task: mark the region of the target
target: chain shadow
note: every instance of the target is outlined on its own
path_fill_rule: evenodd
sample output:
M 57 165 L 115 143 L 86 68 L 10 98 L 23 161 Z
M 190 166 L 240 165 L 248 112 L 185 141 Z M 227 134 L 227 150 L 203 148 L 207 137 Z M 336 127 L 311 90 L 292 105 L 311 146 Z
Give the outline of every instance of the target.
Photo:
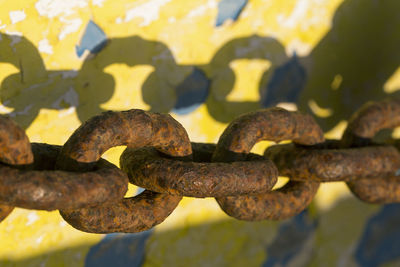
M 400 56 L 398 49 L 400 42 L 400 33 L 396 30 L 400 25 L 400 18 L 396 12 L 400 7 L 400 1 L 376 1 L 346 0 L 338 8 L 335 13 L 330 30 L 314 48 L 308 56 L 301 59 L 302 64 L 306 65 L 308 78 L 307 83 L 299 99 L 299 109 L 305 111 L 316 114 L 310 107 L 310 100 L 315 101 L 317 105 L 327 112 L 321 116 L 316 116 L 317 121 L 325 131 L 330 130 L 342 120 L 346 120 L 363 104 L 368 101 L 378 101 L 388 97 L 399 96 L 398 85 L 385 92 L 385 85 L 400 66 Z
M 400 8 L 400 1 L 378 1 L 346 0 L 340 5 L 335 14 L 331 29 L 306 57 L 287 56 L 283 45 L 274 38 L 255 35 L 234 39 L 224 44 L 207 64 L 182 65 L 177 63 L 169 47 L 161 42 L 146 40 L 138 36 L 110 39 L 107 46 L 99 53 L 85 60 L 80 70 L 47 70 L 37 49 L 29 40 L 23 37 L 2 34 L 0 62 L 11 63 L 18 71 L 4 79 L 1 85 L 0 98 L 5 107 L 13 109 L 9 114 L 24 128 L 28 128 L 42 108 L 57 110 L 74 107 L 81 122 L 105 110 L 100 106 L 110 100 L 115 92 L 116 81 L 113 76 L 105 72 L 106 67 L 115 63 L 125 64 L 129 66 L 148 65 L 154 68 L 141 87 L 143 101 L 150 106 L 150 111 L 161 112 L 175 112 L 181 114 L 188 114 L 204 102 L 210 116 L 221 122 L 229 122 L 240 114 L 261 108 L 275 105 L 280 102 L 296 102 L 300 110 L 314 114 L 318 122 L 325 131 L 332 129 L 341 121 L 347 119 L 361 105 L 370 100 L 376 100 L 400 94 L 396 87 L 385 91 L 385 85 L 399 66 L 400 56 L 397 52 L 400 42 L 400 33 L 395 30 L 400 23 L 400 17 L 394 12 Z M 259 83 L 259 101 L 228 101 L 227 97 L 233 89 L 237 77 L 229 64 L 238 59 L 258 59 L 270 61 L 271 66 L 262 76 Z M 310 105 L 310 101 L 326 112 L 322 115 Z
M 288 220 L 279 222 L 266 221 L 256 222 L 247 222 L 224 218 L 219 220 L 161 231 L 148 231 L 136 234 L 107 234 L 98 244 L 69 247 L 20 260 L 0 259 L 0 267 L 32 266 L 84 266 L 89 267 L 116 266 L 228 266 L 322 266 L 335 266 L 339 264 L 346 266 L 397 266 L 400 261 L 399 240 L 400 231 L 397 226 L 400 220 L 400 204 L 395 204 L 378 207 L 361 202 L 350 194 L 338 200 L 330 209 L 320 210 L 316 213 L 313 207 Z

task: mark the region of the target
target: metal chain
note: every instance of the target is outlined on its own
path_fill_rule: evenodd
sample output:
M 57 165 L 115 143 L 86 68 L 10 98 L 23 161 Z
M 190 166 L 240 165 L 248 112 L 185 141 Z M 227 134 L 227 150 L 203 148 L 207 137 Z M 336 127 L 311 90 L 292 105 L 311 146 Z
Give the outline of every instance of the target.
M 222 210 L 230 216 L 247 221 L 287 219 L 299 213 L 309 205 L 317 192 L 321 182 L 344 181 L 355 196 L 363 201 L 378 204 L 400 202 L 400 154 L 395 145 L 374 143 L 373 138 L 379 130 L 400 126 L 400 99 L 388 99 L 383 101 L 367 103 L 350 118 L 347 128 L 341 140 L 325 140 L 323 132 L 311 116 L 278 108 L 271 108 L 245 114 L 235 119 L 224 131 L 217 144 L 191 143 L 184 128 L 169 115 L 147 112 L 135 109 L 121 112 L 106 112 L 92 118 L 80 126 L 62 147 L 54 145 L 31 143 L 23 130 L 6 116 L 0 116 L 0 223 L 15 207 L 46 210 L 59 210 L 62 217 L 76 229 L 91 233 L 136 232 L 147 230 L 164 221 L 178 205 L 183 196 L 200 198 L 215 197 Z M 121 169 L 100 157 L 109 148 L 121 145 L 128 146 L 120 158 Z M 261 140 L 275 141 L 292 140 L 290 144 L 269 146 L 263 156 L 250 153 L 253 146 Z M 137 196 L 125 198 L 128 182 L 147 189 Z M 289 177 L 289 182 L 281 188 L 273 190 L 279 175 Z

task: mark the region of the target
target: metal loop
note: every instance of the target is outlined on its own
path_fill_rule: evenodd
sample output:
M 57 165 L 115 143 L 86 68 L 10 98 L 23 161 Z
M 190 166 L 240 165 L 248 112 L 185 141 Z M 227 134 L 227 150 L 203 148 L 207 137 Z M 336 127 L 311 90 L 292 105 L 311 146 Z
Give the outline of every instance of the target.
M 0 202 L 9 205 L 30 209 L 50 210 L 61 209 L 69 209 L 80 208 L 122 198 L 126 192 L 128 180 L 126 174 L 119 169 L 114 165 L 102 159 L 95 164 L 95 170 L 88 172 L 74 172 L 54 170 L 55 161 L 62 147 L 60 146 L 32 143 L 32 149 L 35 160 L 33 164 L 20 169 L 0 164 Z
M 353 181 L 361 178 L 376 177 L 380 175 L 385 176 L 394 175 L 400 168 L 400 154 L 394 146 L 375 146 L 345 149 L 339 147 L 339 141 L 329 140 L 326 144 L 319 146 L 306 147 L 293 144 L 288 144 L 271 146 L 265 151 L 264 155 L 275 163 L 281 175 L 291 177 L 292 180 L 305 181 L 330 182 L 337 181 Z
M 298 112 L 290 112 L 281 108 L 271 108 L 260 111 L 249 113 L 239 117 L 229 125 L 220 138 L 212 160 L 217 162 L 229 160 L 234 161 L 242 159 L 245 154 L 249 153 L 255 143 L 262 140 L 271 140 L 277 142 L 290 139 L 299 144 L 308 145 L 315 145 L 324 141 L 323 133 L 312 117 L 308 115 L 304 115 Z M 256 220 L 273 219 L 271 220 L 284 219 L 296 215 L 308 206 L 319 187 L 319 183 L 310 181 L 304 182 L 297 182 L 291 181 L 282 188 L 271 192 L 254 196 L 236 196 L 216 198 L 221 208 L 230 216 L 243 220 Z
M 177 161 L 166 157 L 153 148 L 131 149 L 125 150 L 121 157 L 120 163 L 122 170 L 127 173 L 131 183 L 150 190 L 161 193 L 165 193 L 173 195 L 195 197 L 216 197 L 263 193 L 270 191 L 277 181 L 278 171 L 272 162 L 254 154 L 246 162 L 220 163 L 211 163 L 211 158 L 216 146 L 215 144 L 204 144 L 192 143 L 193 155 L 194 162 L 187 162 Z
M 380 102 L 369 102 L 362 106 L 350 119 L 347 127 L 342 138 L 342 145 L 346 147 L 355 147 L 370 145 L 375 134 L 381 129 L 392 128 L 400 126 L 400 99 L 387 99 Z M 387 177 L 380 175 L 381 177 L 360 179 L 356 181 L 347 183 L 350 190 L 361 200 L 369 203 L 384 204 L 396 202 L 400 202 L 400 177 L 392 175 Z M 365 165 L 369 168 L 372 166 Z
M 58 159 L 58 167 L 75 169 L 88 163 L 94 162 L 100 158 L 101 154 L 111 147 L 119 145 L 126 145 L 130 148 L 136 148 L 144 146 L 155 146 L 159 151 L 174 157 L 184 157 L 191 156 L 192 151 L 189 139 L 185 130 L 180 124 L 169 115 L 146 112 L 139 110 L 130 110 L 122 112 L 106 112 L 89 120 L 76 130 L 63 147 L 62 157 Z M 121 200 L 112 204 L 108 203 L 102 205 L 74 210 L 59 210 L 62 217 L 75 228 L 87 232 L 98 233 L 121 232 L 137 232 L 146 230 L 161 222 L 175 209 L 182 197 L 163 194 L 155 194 L 146 190 L 138 196 Z M 154 215 L 155 210 L 160 213 Z M 133 220 L 131 218 L 142 218 Z
M 31 164 L 34 158 L 29 140 L 24 131 L 14 122 L 9 118 L 3 115 L 0 115 L 0 162 L 13 165 L 20 165 Z M 8 205 L 0 204 L 0 222 L 6 218 L 12 211 L 13 207 Z M 0 197 L 3 196 L 0 192 Z

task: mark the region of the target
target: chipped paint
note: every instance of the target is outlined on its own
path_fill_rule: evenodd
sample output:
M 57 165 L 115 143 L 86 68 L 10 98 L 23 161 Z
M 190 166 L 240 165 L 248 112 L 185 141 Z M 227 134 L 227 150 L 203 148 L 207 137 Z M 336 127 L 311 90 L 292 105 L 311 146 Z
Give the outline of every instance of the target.
M 142 1 L 143 4 L 140 5 L 134 8 L 127 10 L 125 15 L 124 22 L 128 22 L 136 18 L 142 18 L 142 22 L 138 25 L 142 27 L 150 25 L 150 23 L 158 19 L 161 7 L 162 7 L 171 1 L 172 0 L 150 0 L 148 1 Z
M 22 21 L 26 18 L 26 14 L 25 14 L 24 10 L 18 10 L 16 11 L 10 11 L 9 13 L 10 19 L 12 24 L 15 24 Z
M 50 44 L 48 39 L 43 39 L 41 40 L 40 40 L 38 44 L 38 48 L 39 52 L 40 52 L 51 55 L 52 53 L 53 55 L 53 46 L 51 45 Z

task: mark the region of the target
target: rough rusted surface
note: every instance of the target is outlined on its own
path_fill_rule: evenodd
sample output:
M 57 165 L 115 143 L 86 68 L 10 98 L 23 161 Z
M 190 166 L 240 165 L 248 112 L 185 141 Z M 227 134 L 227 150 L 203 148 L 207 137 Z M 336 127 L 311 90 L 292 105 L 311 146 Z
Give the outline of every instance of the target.
M 122 198 L 127 190 L 128 179 L 125 173 L 112 164 L 102 159 L 96 163 L 93 171 L 89 172 L 73 172 L 54 170 L 54 164 L 61 147 L 52 145 L 32 143 L 32 149 L 36 158 L 33 164 L 22 169 L 17 169 L 0 163 L 0 203 L 31 209 L 49 210 L 79 208 L 94 205 L 105 202 L 116 201 Z
M 103 233 L 120 232 L 133 233 L 147 230 L 164 221 L 176 207 L 180 201 L 182 197 L 156 193 L 147 190 L 137 196 L 123 199 L 119 204 L 107 203 L 100 206 L 75 210 L 64 210 L 59 212 L 65 220 L 74 227 L 82 231 L 93 233 Z
M 400 125 L 400 99 L 387 99 L 380 102 L 369 102 L 362 106 L 357 112 L 353 114 L 349 120 L 347 128 L 342 138 L 342 143 L 344 147 L 369 145 L 372 139 L 377 132 L 383 129 L 394 128 Z
M 242 162 L 222 163 L 210 163 L 212 154 L 216 147 L 203 144 L 192 143 L 193 155 L 194 162 L 184 162 L 171 159 L 163 155 L 155 149 L 150 147 L 139 149 L 126 149 L 122 155 L 120 161 L 120 165 L 123 171 L 127 173 L 131 183 L 144 188 L 157 192 L 183 196 L 196 197 L 214 197 L 264 193 L 270 191 L 277 181 L 278 171 L 272 162 L 261 157 L 252 157 L 257 159 Z
M 4 220 L 12 211 L 14 208 L 15 207 L 0 204 L 0 222 Z
M 34 157 L 31 149 L 31 145 L 28 138 L 23 130 L 14 122 L 9 118 L 3 115 L 0 115 L 0 162 L 12 165 L 16 165 L 20 166 L 33 163 Z M 8 205 L 0 204 L 0 222 L 6 218 L 12 211 L 14 207 Z M 11 179 L 13 177 L 8 177 Z M 1 198 L 1 192 L 0 195 Z
M 168 114 L 162 114 L 147 112 L 140 110 L 133 109 L 128 111 L 116 112 L 108 111 L 92 118 L 80 126 L 68 140 L 64 145 L 57 164 L 58 168 L 71 170 L 73 169 L 80 170 L 85 167 L 85 164 L 95 162 L 100 159 L 101 155 L 111 147 L 125 145 L 132 148 L 139 148 L 145 146 L 153 146 L 165 153 L 174 156 L 186 156 L 192 153 L 189 139 L 185 130 L 181 125 Z
M 400 99 L 387 99 L 380 102 L 370 102 L 366 104 L 350 118 L 349 123 L 342 138 L 342 146 L 347 147 L 355 147 L 364 146 L 372 144 L 372 138 L 382 129 L 392 128 L 400 126 Z M 347 184 L 351 191 L 361 200 L 370 203 L 391 203 L 400 201 L 400 177 L 392 175 L 387 176 L 383 173 L 378 176 L 359 180 L 352 182 L 348 182 Z M 371 169 L 377 167 L 365 164 L 366 168 Z
M 396 203 L 400 202 L 400 176 L 391 176 L 389 177 L 380 177 L 364 179 L 357 180 L 356 182 L 348 182 L 347 184 L 352 193 L 361 200 L 368 203 L 375 204 L 383 204 Z
M 215 152 L 213 156 L 213 161 L 220 162 L 241 160 L 250 151 L 254 144 L 262 140 L 271 140 L 277 142 L 284 140 L 294 140 L 296 143 L 304 145 L 315 145 L 324 141 L 323 132 L 310 115 L 301 114 L 297 112 L 290 112 L 280 108 L 272 108 L 250 113 L 241 116 L 235 120 L 229 125 L 220 138 Z M 221 197 L 216 199 L 223 210 L 229 215 L 238 219 L 245 220 L 280 219 L 284 219 L 297 214 L 307 207 L 318 189 L 319 183 L 315 182 L 297 182 L 291 181 L 282 188 L 268 193 L 252 196 L 241 196 Z
M 114 146 L 125 145 L 129 148 L 137 148 L 145 146 L 151 146 L 168 155 L 183 160 L 188 160 L 192 154 L 191 145 L 187 133 L 181 124 L 168 115 L 146 112 L 139 110 L 130 110 L 122 112 L 106 112 L 89 120 L 76 130 L 63 147 L 62 154 L 58 159 L 57 165 L 63 169 L 78 170 L 84 168 L 90 168 L 91 163 L 97 161 L 104 152 Z M 161 222 L 169 215 L 183 197 L 164 194 L 157 195 L 147 190 L 139 196 L 127 199 L 121 199 L 117 202 L 98 206 L 92 209 L 90 208 L 74 210 L 70 209 L 60 211 L 66 221 L 77 228 L 85 231 L 101 233 L 110 232 L 135 232 L 142 231 Z M 137 217 L 142 219 L 132 220 Z
M 33 162 L 33 155 L 31 150 L 31 146 L 28 138 L 23 130 L 14 122 L 9 118 L 3 115 L 0 115 L 0 161 L 7 164 L 16 165 L 29 164 Z
M 278 142 L 285 140 L 293 140 L 296 144 L 313 145 L 324 141 L 323 133 L 321 129 L 310 115 L 305 115 L 298 112 L 290 112 L 284 109 L 277 107 L 249 113 L 240 116 L 230 123 L 223 133 L 219 140 L 218 145 L 213 157 L 214 160 L 220 162 L 227 162 L 236 160 L 240 160 L 242 153 L 247 154 L 258 141 L 267 140 Z
M 319 183 L 311 181 L 307 182 L 289 181 L 285 186 L 279 189 L 263 194 L 248 196 L 240 196 L 221 198 L 217 198 L 217 201 L 221 208 L 229 215 L 237 219 L 249 221 L 270 220 L 281 220 L 289 218 L 298 214 L 306 208 L 311 202 L 319 187 Z
M 279 171 L 280 175 L 290 177 L 294 180 L 307 181 L 329 182 L 336 181 L 352 181 L 362 178 L 395 175 L 396 171 L 400 169 L 400 153 L 392 146 L 374 146 L 346 149 L 336 149 L 320 146 L 305 147 L 292 144 L 286 144 L 269 147 L 266 151 L 264 155 L 275 163 Z

